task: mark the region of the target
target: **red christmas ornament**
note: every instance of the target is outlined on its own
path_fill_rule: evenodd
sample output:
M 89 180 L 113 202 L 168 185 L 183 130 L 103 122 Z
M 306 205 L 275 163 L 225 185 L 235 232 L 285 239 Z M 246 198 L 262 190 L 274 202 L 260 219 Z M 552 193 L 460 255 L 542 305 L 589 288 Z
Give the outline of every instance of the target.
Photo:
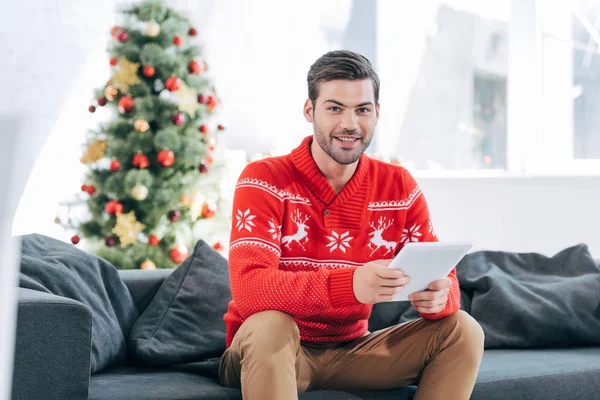
M 115 246 L 116 242 L 116 239 L 113 237 L 106 237 L 105 240 L 105 244 L 107 247 L 111 247 Z
M 173 165 L 175 161 L 175 155 L 172 151 L 168 150 L 163 150 L 158 153 L 157 158 L 157 162 L 161 165 L 165 167 L 169 167 Z
M 224 250 L 224 245 L 219 241 L 212 246 L 215 251 L 220 252 Z
M 207 97 L 201 94 L 199 94 L 198 97 L 198 103 L 202 104 L 206 103 L 207 99 Z
M 80 242 L 80 240 L 79 236 L 75 235 L 71 237 L 71 242 L 76 245 Z
M 183 43 L 183 39 L 179 36 L 178 35 L 174 36 L 172 41 L 174 45 L 179 46 Z
M 149 160 L 147 156 L 141 153 L 135 154 L 132 160 L 132 165 L 137 168 L 142 169 L 146 169 L 149 165 Z
M 212 203 L 205 203 L 202 208 L 202 216 L 205 218 L 212 218 L 214 217 L 217 210 L 217 208 L 216 204 Z
M 118 103 L 118 108 L 121 113 L 125 113 L 130 112 L 134 109 L 135 103 L 133 98 L 129 96 L 122 96 Z
M 175 125 L 179 126 L 183 124 L 185 122 L 185 118 L 184 114 L 180 114 L 182 113 L 173 115 L 172 119 Z
M 206 161 L 202 161 L 199 166 L 199 172 L 203 174 L 207 173 L 208 171 L 208 167 Z
M 218 126 L 218 130 L 222 131 L 226 129 L 225 128 L 223 125 L 219 124 Z
M 208 132 L 208 127 L 206 125 L 202 125 L 199 127 L 199 131 L 203 134 L 206 135 Z
M 218 105 L 218 101 L 215 97 L 211 96 L 209 96 L 208 101 L 208 105 L 207 107 L 209 111 L 212 111 Z
M 165 81 L 165 88 L 171 92 L 176 91 L 180 88 L 181 84 L 181 80 L 178 77 L 172 76 Z
M 189 250 L 184 246 L 179 246 L 170 250 L 170 257 L 173 262 L 178 263 L 178 264 L 183 262 L 187 258 L 189 254 Z
M 203 64 L 198 63 L 197 61 L 193 60 L 188 63 L 188 69 L 190 73 L 196 74 L 198 75 L 204 71 L 204 69 Z
M 81 190 L 89 194 L 90 196 L 94 194 L 96 190 L 96 188 L 92 185 L 88 185 L 84 184 L 81 186 Z
M 110 65 L 112 66 L 116 66 L 118 62 L 118 59 L 115 57 L 111 57 L 110 60 Z
M 151 246 L 159 246 L 157 245 L 161 242 L 160 241 L 158 237 L 154 235 L 150 235 L 148 241 Z
M 109 215 L 113 215 L 120 214 L 123 212 L 123 206 L 119 201 L 115 200 L 110 200 L 105 206 L 105 210 Z
M 181 212 L 178 210 L 173 210 L 168 213 L 168 217 L 171 222 L 176 222 L 180 219 L 181 215 Z
M 106 105 L 107 103 L 107 99 L 104 97 L 99 97 L 97 100 L 98 105 L 102 107 Z
M 120 168 L 120 162 L 118 160 L 114 159 L 113 159 L 110 164 L 110 170 L 114 171 L 118 171 Z
M 213 154 L 208 154 L 206 158 L 205 159 L 206 163 L 209 165 L 211 165 L 213 163 L 214 159 L 212 155 Z
M 197 30 L 193 28 L 190 28 L 188 32 L 189 35 L 192 36 L 197 36 Z
M 94 113 L 96 110 L 95 106 L 91 105 L 88 109 L 90 113 Z
M 122 32 L 118 33 L 117 38 L 120 42 L 125 43 L 128 39 L 128 33 L 124 31 L 120 31 Z
M 147 77 L 153 77 L 155 74 L 155 68 L 151 66 L 144 66 L 143 71 L 143 75 Z

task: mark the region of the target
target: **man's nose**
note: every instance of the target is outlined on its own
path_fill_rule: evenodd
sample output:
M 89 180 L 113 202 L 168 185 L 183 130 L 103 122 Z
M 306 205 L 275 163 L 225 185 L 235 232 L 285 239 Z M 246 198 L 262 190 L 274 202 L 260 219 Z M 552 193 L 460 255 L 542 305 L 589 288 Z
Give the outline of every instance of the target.
M 358 118 L 356 114 L 352 111 L 348 110 L 342 115 L 342 118 L 340 122 L 340 127 L 342 130 L 349 131 L 354 131 L 358 130 Z

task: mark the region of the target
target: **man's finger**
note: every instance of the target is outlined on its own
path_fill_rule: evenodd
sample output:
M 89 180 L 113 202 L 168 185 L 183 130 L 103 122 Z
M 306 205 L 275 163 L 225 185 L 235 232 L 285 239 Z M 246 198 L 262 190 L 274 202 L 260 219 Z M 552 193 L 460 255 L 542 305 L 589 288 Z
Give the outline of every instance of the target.
M 428 289 L 433 290 L 433 291 L 445 289 L 451 287 L 452 283 L 452 281 L 448 278 L 443 278 L 445 279 L 438 280 L 433 282 L 428 285 Z
M 379 260 L 374 260 L 373 263 L 386 267 L 390 265 L 392 261 L 392 259 L 377 259 Z
M 440 307 L 442 304 L 442 302 L 436 299 L 437 300 L 425 301 L 414 301 L 410 303 L 416 308 L 423 308 L 428 309 Z
M 409 300 L 412 301 L 427 301 L 434 300 L 442 295 L 443 294 L 438 291 L 423 291 L 419 292 L 416 292 L 409 295 Z
M 419 312 L 419 313 L 428 314 L 432 314 L 437 313 L 443 310 L 443 307 L 433 308 L 415 307 L 415 310 Z
M 410 277 L 406 276 L 404 276 L 399 278 L 393 279 L 387 279 L 383 278 L 380 280 L 381 286 L 386 287 L 394 287 L 403 286 L 409 283 L 410 281 Z
M 377 268 L 375 270 L 376 275 L 380 277 L 380 278 L 389 279 L 396 279 L 401 277 L 404 276 L 404 271 L 400 270 L 402 269 L 397 269 L 385 267 L 381 266 L 383 267 Z

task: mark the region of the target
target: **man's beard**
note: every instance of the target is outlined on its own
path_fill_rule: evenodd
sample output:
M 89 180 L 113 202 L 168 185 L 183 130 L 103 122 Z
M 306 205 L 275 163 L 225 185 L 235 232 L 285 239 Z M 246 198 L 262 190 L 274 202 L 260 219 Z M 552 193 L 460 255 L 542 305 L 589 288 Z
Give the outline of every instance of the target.
M 331 157 L 336 162 L 343 165 L 348 165 L 356 162 L 368 147 L 370 144 L 372 139 L 372 135 L 366 135 L 359 130 L 352 130 L 354 131 L 344 130 L 336 131 L 329 135 L 324 134 L 319 128 L 315 121 L 313 127 L 315 138 L 321 149 Z M 359 147 L 355 149 L 344 149 L 337 146 L 334 143 L 336 136 L 346 136 L 358 138 L 359 143 Z

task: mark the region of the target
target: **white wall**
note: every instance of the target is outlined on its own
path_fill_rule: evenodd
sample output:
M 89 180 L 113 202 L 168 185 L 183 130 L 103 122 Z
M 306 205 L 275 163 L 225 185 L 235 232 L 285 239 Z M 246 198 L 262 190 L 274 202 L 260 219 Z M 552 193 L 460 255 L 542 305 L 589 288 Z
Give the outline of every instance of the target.
M 563 177 L 450 178 L 417 178 L 427 198 L 436 231 L 441 240 L 471 240 L 477 249 L 493 249 L 510 251 L 539 252 L 550 256 L 568 246 L 583 242 L 588 244 L 593 257 L 600 258 L 600 177 Z

